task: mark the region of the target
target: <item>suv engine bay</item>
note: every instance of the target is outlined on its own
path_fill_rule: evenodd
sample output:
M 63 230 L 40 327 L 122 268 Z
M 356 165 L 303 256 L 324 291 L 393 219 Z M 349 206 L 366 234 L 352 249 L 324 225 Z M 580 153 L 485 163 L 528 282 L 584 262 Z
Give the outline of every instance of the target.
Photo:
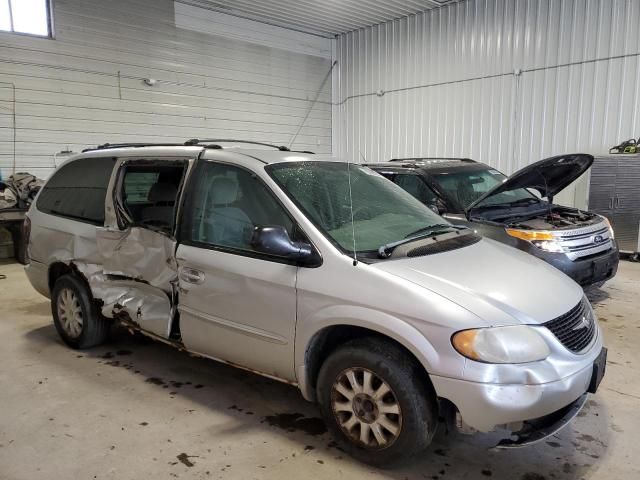
M 603 220 L 597 215 L 586 211 L 554 205 L 549 205 L 548 208 L 520 212 L 512 211 L 507 216 L 503 213 L 496 215 L 492 215 L 495 211 L 489 210 L 481 214 L 481 218 L 485 220 L 501 223 L 510 228 L 516 228 L 536 230 L 548 230 L 571 229 L 584 227 L 596 224 Z

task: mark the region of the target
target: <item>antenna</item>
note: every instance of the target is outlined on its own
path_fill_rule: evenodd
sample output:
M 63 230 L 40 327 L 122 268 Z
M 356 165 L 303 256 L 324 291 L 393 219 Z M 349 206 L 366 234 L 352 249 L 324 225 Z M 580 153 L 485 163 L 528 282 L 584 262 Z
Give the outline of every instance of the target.
M 353 267 L 357 266 L 358 261 L 357 258 L 357 254 L 355 232 L 352 195 L 351 179 L 350 166 L 351 162 L 347 156 L 348 181 L 349 191 L 349 202 L 351 221 L 352 230 L 353 248 Z

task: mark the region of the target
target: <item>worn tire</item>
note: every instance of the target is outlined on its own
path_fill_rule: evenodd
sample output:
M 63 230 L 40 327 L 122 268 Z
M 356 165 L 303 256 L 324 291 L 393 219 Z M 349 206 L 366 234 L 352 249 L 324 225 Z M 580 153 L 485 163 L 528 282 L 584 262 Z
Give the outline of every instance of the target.
M 320 370 L 317 383 L 318 400 L 323 417 L 331 434 L 343 449 L 358 460 L 374 466 L 390 466 L 404 461 L 424 451 L 430 444 L 436 429 L 438 420 L 438 412 L 436 396 L 427 376 L 415 360 L 398 346 L 390 342 L 373 337 L 352 340 L 340 347 L 325 360 Z M 393 397 L 399 405 L 402 414 L 399 433 L 388 447 L 366 447 L 348 437 L 339 424 L 339 420 L 333 410 L 332 403 L 332 391 L 335 383 L 345 371 L 352 368 L 368 370 L 391 387 Z
M 100 314 L 85 283 L 74 275 L 64 275 L 55 282 L 51 298 L 52 315 L 57 332 L 67 345 L 75 349 L 87 349 L 102 344 L 107 338 L 111 322 Z M 64 320 L 60 319 L 59 303 L 63 301 L 61 296 L 70 291 L 74 293 L 81 314 L 82 324 L 78 335 L 71 335 L 63 326 Z

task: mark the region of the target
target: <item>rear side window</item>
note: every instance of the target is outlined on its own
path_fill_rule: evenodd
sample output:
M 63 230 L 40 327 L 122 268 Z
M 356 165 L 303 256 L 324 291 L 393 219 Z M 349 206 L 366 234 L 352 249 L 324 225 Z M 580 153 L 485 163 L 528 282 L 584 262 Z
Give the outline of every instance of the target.
M 41 212 L 70 218 L 76 220 L 99 225 L 104 224 L 105 199 L 108 185 L 115 162 L 115 158 L 88 158 L 74 161 L 65 165 L 55 172 L 52 177 L 46 184 L 38 196 L 37 207 Z

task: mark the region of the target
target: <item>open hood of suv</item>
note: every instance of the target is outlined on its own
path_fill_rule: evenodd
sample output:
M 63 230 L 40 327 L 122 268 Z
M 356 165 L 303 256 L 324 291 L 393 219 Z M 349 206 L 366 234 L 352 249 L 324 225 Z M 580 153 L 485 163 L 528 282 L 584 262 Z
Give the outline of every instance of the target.
M 521 169 L 508 178 L 502 183 L 490 190 L 470 205 L 466 210 L 469 211 L 491 196 L 504 192 L 520 188 L 536 189 L 543 198 L 549 198 L 554 196 L 574 181 L 590 168 L 594 160 L 593 155 L 577 153 L 578 154 L 569 154 L 552 157 L 539 161 Z

